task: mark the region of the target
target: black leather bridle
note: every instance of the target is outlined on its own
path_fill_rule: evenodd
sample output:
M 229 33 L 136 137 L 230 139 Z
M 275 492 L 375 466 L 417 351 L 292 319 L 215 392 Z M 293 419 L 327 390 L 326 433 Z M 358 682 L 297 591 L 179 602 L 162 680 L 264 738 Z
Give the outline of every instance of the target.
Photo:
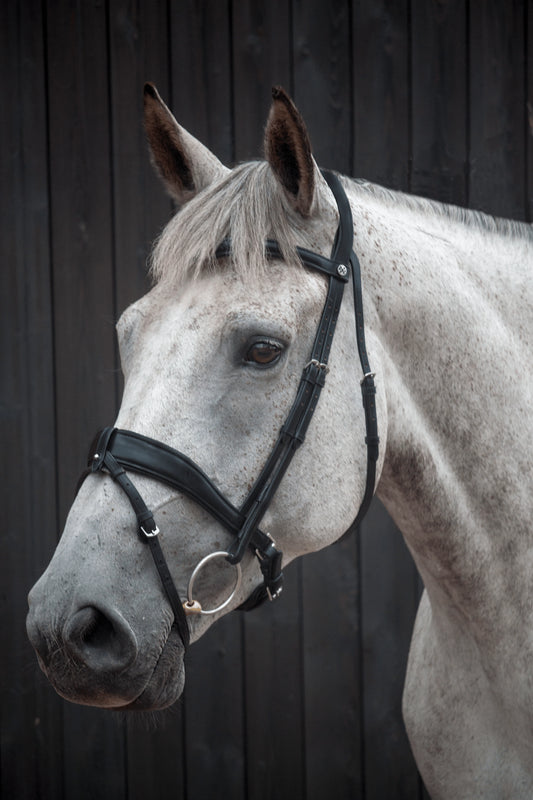
M 158 539 L 159 530 L 152 515 L 127 473 L 136 472 L 163 482 L 193 499 L 236 538 L 227 552 L 212 554 L 201 561 L 192 575 L 217 554 L 238 567 L 246 551 L 250 549 L 257 556 L 264 581 L 240 607 L 246 610 L 254 608 L 267 598 L 274 600 L 282 591 L 282 555 L 269 535 L 258 527 L 297 449 L 303 442 L 328 372 L 327 365 L 345 286 L 351 276 L 353 285 L 357 344 L 362 371 L 361 386 L 366 425 L 367 473 L 365 493 L 355 523 L 360 522 L 368 508 L 374 492 L 379 446 L 376 411 L 374 375 L 370 369 L 365 342 L 360 266 L 353 249 L 353 226 L 350 205 L 339 179 L 333 172 L 322 172 L 336 200 L 339 213 L 339 223 L 330 259 L 300 247 L 296 250 L 304 266 L 328 276 L 327 296 L 308 362 L 304 366 L 296 397 L 270 454 L 252 488 L 240 508 L 236 508 L 220 491 L 209 477 L 187 456 L 160 442 L 133 432 L 108 427 L 98 434 L 89 456 L 89 472 L 107 472 L 125 492 L 136 514 L 140 536 L 149 546 L 174 615 L 174 621 L 186 650 L 189 640 L 188 613 L 207 613 L 190 596 L 185 603 L 181 602 Z M 264 244 L 267 257 L 274 259 L 283 259 L 278 242 L 269 240 Z M 231 254 L 231 241 L 226 238 L 215 252 L 218 260 Z M 215 611 L 228 604 L 232 596 Z

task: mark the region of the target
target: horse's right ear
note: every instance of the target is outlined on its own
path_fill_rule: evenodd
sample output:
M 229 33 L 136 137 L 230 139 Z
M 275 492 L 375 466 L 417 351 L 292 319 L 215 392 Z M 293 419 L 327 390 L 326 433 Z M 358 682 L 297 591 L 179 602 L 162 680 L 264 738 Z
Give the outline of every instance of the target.
M 200 191 L 225 174 L 228 170 L 211 151 L 179 125 L 170 111 L 161 98 L 154 84 L 146 83 L 144 87 L 144 123 L 154 165 L 172 197 L 182 206 Z

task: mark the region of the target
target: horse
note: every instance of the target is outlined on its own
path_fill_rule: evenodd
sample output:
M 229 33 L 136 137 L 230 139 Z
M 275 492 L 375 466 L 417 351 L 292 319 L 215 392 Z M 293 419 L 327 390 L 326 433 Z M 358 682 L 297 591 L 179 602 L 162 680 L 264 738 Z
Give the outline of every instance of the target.
M 123 313 L 117 325 L 125 387 L 116 425 L 101 432 L 90 452 L 90 463 L 49 566 L 29 595 L 28 634 L 45 674 L 59 694 L 74 702 L 122 710 L 161 709 L 175 702 L 184 688 L 183 652 L 224 613 L 281 593 L 282 565 L 340 539 L 376 491 L 403 534 L 424 583 L 410 648 L 403 698 L 404 720 L 417 765 L 433 798 L 530 798 L 533 794 L 533 660 L 532 525 L 533 470 L 532 371 L 533 232 L 531 226 L 398 193 L 360 180 L 321 172 L 314 161 L 305 122 L 284 90 L 275 88 L 265 131 L 265 159 L 228 168 L 176 121 L 152 84 L 145 85 L 145 123 L 153 164 L 179 208 L 157 241 L 151 259 L 152 289 Z

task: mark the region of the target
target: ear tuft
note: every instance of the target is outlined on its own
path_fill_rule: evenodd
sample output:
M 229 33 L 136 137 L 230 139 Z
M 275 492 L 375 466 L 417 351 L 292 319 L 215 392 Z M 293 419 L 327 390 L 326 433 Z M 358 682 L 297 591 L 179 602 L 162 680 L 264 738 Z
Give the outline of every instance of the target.
M 306 127 L 297 108 L 281 86 L 275 86 L 272 90 L 273 101 L 267 123 L 265 138 L 265 154 L 270 165 L 283 188 L 292 206 L 303 216 L 309 216 L 313 204 L 315 188 L 315 164 Z
M 158 94 L 154 84 L 150 83 L 151 82 L 146 82 L 144 85 L 144 93 L 149 95 L 154 98 L 157 98 Z

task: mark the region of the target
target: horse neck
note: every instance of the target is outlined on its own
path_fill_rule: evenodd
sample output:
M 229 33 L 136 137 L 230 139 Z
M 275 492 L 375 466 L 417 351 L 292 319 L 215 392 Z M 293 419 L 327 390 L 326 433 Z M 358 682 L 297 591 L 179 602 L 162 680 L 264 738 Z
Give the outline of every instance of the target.
M 412 209 L 372 201 L 354 209 L 356 243 L 362 264 L 370 326 L 382 363 L 381 386 L 386 395 L 388 424 L 385 460 L 378 493 L 402 530 L 427 585 L 446 574 L 457 581 L 458 568 L 467 582 L 491 554 L 496 540 L 501 547 L 518 526 L 530 529 L 526 500 L 515 496 L 502 502 L 502 486 L 524 485 L 524 464 L 511 454 L 524 453 L 524 436 L 533 452 L 533 429 L 520 412 L 524 397 L 532 395 L 529 343 L 533 340 L 529 308 L 532 294 L 531 275 L 533 271 L 530 241 L 502 237 Z

